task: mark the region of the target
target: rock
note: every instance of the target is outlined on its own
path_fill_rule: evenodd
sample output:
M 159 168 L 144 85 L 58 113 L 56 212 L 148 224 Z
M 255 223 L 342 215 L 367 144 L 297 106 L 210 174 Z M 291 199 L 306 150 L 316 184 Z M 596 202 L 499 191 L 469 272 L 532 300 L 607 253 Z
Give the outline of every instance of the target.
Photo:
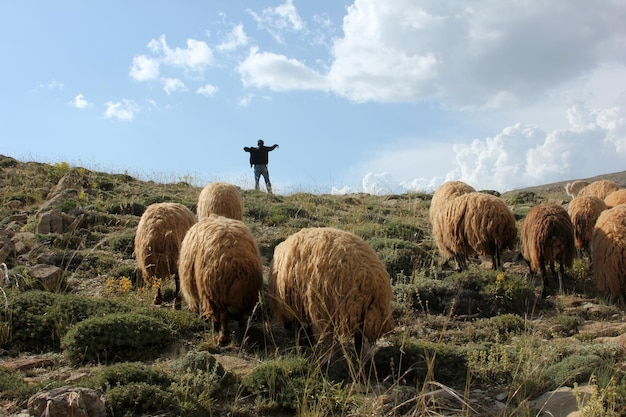
M 71 218 L 66 214 L 58 210 L 51 210 L 40 213 L 37 228 L 37 233 L 43 234 L 54 233 L 63 233 L 67 232 L 69 224 L 71 223 Z
M 5 262 L 5 261 L 13 251 L 13 246 L 11 240 L 13 233 L 9 231 L 2 229 L 4 230 L 0 230 L 0 263 Z
M 38 245 L 36 237 L 34 233 L 26 232 L 19 232 L 21 233 L 16 233 L 12 239 L 13 248 L 16 256 L 22 255 L 27 253 Z
M 18 359 L 2 363 L 3 367 L 14 371 L 18 370 L 22 371 L 37 368 L 47 368 L 53 366 L 55 362 L 53 359 L 47 358 L 18 358 Z
M 34 279 L 42 284 L 43 288 L 50 290 L 56 290 L 61 288 L 63 282 L 62 269 L 55 266 L 42 264 L 38 264 L 31 268 L 28 274 Z
M 620 346 L 624 349 L 626 349 L 626 333 L 624 333 L 620 335 L 615 337 L 600 337 L 595 340 L 602 343 L 614 343 Z
M 509 395 L 505 392 L 496 395 L 496 400 L 500 401 L 504 401 L 508 396 Z
M 36 394 L 29 399 L 27 407 L 30 415 L 36 416 L 63 417 L 67 416 L 82 417 L 105 417 L 106 411 L 103 398 L 100 392 L 85 388 L 67 386 Z
M 562 387 L 553 391 L 547 392 L 542 395 L 535 400 L 531 402 L 531 407 L 541 411 L 536 415 L 539 417 L 574 417 L 579 415 L 579 402 L 576 397 L 576 391 L 569 387 Z M 589 397 L 593 391 L 593 387 L 588 385 L 583 385 L 578 387 L 577 392 L 584 406 L 585 399 Z

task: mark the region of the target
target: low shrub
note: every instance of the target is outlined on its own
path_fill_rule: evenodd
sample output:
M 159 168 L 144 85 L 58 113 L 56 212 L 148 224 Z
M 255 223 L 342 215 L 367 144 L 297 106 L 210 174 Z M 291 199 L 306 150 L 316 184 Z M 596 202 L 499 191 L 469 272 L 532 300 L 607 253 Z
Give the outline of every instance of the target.
M 256 396 L 269 405 L 296 411 L 304 396 L 314 396 L 322 385 L 320 372 L 312 373 L 310 363 L 305 357 L 290 356 L 260 365 L 242 379 L 241 386 L 249 393 Z
M 382 380 L 389 377 L 404 384 L 412 384 L 420 383 L 426 380 L 435 380 L 444 384 L 463 385 L 467 372 L 467 354 L 463 349 L 438 343 L 419 341 L 408 341 L 403 344 L 397 343 L 393 345 L 380 348 L 375 354 L 374 363 L 378 378 Z
M 180 406 L 178 404 L 174 395 L 158 386 L 153 385 L 143 382 L 133 382 L 126 385 L 114 387 L 108 390 L 105 395 L 105 402 L 107 410 L 107 416 L 114 417 L 127 417 L 151 415 L 168 416 L 178 416 L 182 415 Z
M 15 349 L 30 352 L 58 351 L 60 347 L 60 341 L 71 326 L 89 317 L 100 316 L 115 312 L 126 311 L 127 307 L 113 300 L 91 298 L 74 295 L 60 294 L 41 291 L 28 291 L 23 293 L 19 293 L 10 300 L 11 310 L 11 331 L 10 346 Z
M 123 362 L 104 367 L 86 381 L 85 386 L 105 392 L 109 389 L 120 386 L 127 385 L 131 383 L 140 382 L 161 387 L 163 389 L 167 389 L 173 381 L 171 377 L 164 371 L 152 366 L 146 365 L 140 362 Z
M 75 364 L 94 362 L 112 363 L 118 361 L 137 361 L 154 359 L 161 354 L 162 350 L 174 340 L 174 332 L 160 321 L 152 317 L 134 313 L 117 313 L 103 316 L 90 318 L 79 323 L 69 330 L 62 340 L 61 345 L 67 357 Z

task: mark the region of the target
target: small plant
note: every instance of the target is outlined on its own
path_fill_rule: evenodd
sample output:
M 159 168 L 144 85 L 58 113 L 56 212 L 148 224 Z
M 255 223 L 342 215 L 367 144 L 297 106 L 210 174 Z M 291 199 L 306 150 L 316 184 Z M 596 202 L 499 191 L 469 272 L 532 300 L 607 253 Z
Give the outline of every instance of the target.
M 178 416 L 182 415 L 180 406 L 178 404 L 174 395 L 158 386 L 153 385 L 143 382 L 135 382 L 125 385 L 114 387 L 108 390 L 105 395 L 105 402 L 107 410 L 107 416 L 116 417 L 130 417 L 143 415 Z
M 165 372 L 153 366 L 149 366 L 139 362 L 124 362 L 104 367 L 86 381 L 85 385 L 104 392 L 111 388 L 126 385 L 135 382 L 144 382 L 150 385 L 154 385 L 166 389 L 170 386 L 173 381 L 171 377 Z
M 114 277 L 107 277 L 105 284 L 105 294 L 109 296 L 124 296 L 129 294 L 133 287 L 132 280 L 126 276 L 122 276 L 118 278 Z
M 72 327 L 64 337 L 61 345 L 67 357 L 75 364 L 90 362 L 97 362 L 110 363 L 118 361 L 132 361 L 153 359 L 157 357 L 167 345 L 173 341 L 174 337 L 173 331 L 160 321 L 154 318 L 134 313 L 117 313 L 85 320 Z

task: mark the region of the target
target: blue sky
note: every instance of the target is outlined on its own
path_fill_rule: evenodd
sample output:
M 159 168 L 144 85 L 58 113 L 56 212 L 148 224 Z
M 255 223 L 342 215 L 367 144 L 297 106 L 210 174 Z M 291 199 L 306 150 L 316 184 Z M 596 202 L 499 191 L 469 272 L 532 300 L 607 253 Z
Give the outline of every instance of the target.
M 442 0 L 198 1 L 112 1 L 102 2 L 9 0 L 0 4 L 0 44 L 4 62 L 0 67 L 0 153 L 25 161 L 62 162 L 108 172 L 126 172 L 141 178 L 168 182 L 190 177 L 197 186 L 213 180 L 231 181 L 245 188 L 253 188 L 253 175 L 242 147 L 255 145 L 258 139 L 281 146 L 270 154 L 270 173 L 276 193 L 304 192 L 323 193 L 432 191 L 445 180 L 460 179 L 479 189 L 511 189 L 626 170 L 626 1 L 600 0 L 594 3 L 553 0 L 549 2 L 488 0 L 462 1 Z

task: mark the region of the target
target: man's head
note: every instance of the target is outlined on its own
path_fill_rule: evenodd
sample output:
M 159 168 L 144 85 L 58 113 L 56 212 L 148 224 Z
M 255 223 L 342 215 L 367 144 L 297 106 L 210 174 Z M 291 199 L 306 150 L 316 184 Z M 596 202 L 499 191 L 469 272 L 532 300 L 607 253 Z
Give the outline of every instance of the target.
M 259 139 L 257 144 L 258 144 L 259 147 L 264 145 L 264 141 L 261 139 Z

